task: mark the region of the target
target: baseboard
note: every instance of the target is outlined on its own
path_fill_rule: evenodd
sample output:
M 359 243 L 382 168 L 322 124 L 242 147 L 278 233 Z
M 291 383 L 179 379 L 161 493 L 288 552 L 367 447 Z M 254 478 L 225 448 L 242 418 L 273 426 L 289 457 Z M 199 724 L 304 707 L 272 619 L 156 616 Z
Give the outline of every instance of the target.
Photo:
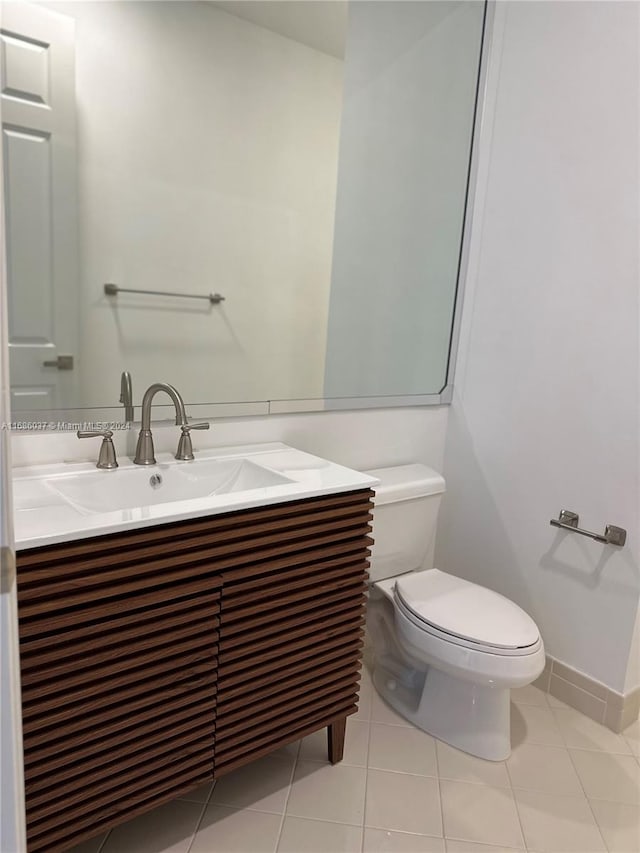
M 626 694 L 619 693 L 567 665 L 548 656 L 545 669 L 540 677 L 535 683 L 539 688 L 596 721 L 619 733 L 628 727 L 640 714 L 640 687 Z

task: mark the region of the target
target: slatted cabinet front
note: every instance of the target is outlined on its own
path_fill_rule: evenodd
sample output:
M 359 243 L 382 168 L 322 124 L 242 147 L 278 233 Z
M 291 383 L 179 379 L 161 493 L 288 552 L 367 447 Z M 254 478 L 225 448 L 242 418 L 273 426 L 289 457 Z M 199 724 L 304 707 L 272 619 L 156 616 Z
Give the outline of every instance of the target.
M 361 491 L 238 512 L 18 552 L 18 583 L 28 844 L 29 853 L 64 851 L 82 841 L 299 737 L 356 711 L 364 616 L 364 599 L 371 515 L 371 492 Z
M 268 522 L 246 531 L 247 542 L 255 541 L 251 562 L 222 571 L 215 766 L 217 777 L 335 720 L 356 712 L 363 642 L 371 508 L 369 491 L 313 500 L 293 508 L 285 504 L 274 509 Z
M 169 526 L 18 553 L 18 586 L 28 847 L 29 852 L 64 850 L 87 837 L 171 798 L 212 777 L 220 578 L 203 551 L 187 547 L 182 527 Z

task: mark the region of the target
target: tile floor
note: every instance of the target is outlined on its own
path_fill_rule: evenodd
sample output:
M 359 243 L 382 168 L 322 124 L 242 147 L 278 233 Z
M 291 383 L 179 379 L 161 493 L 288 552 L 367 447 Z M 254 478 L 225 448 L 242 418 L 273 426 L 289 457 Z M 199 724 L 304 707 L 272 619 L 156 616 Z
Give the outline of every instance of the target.
M 208 786 L 117 828 L 104 837 L 76 847 L 73 853 L 359 853 L 505 853 L 524 849 L 538 853 L 640 853 L 640 723 L 634 723 L 621 737 L 531 686 L 513 693 L 513 754 L 507 762 L 495 763 L 472 758 L 409 726 L 378 697 L 365 674 L 359 714 L 349 719 L 344 762 L 333 767 L 326 762 L 326 732 L 319 732 Z

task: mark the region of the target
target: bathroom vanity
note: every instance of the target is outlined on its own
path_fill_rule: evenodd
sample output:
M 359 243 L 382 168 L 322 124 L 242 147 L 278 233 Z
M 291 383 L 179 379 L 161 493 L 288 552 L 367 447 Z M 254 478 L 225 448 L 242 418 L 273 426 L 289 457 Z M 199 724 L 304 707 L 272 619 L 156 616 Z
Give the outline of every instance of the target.
M 278 444 L 200 454 L 196 463 L 163 462 L 152 468 L 97 472 L 88 465 L 47 466 L 17 472 L 15 483 L 18 584 L 28 841 L 29 853 L 61 851 L 325 726 L 331 762 L 341 760 L 346 718 L 357 710 L 374 479 Z M 218 462 L 225 463 L 226 478 L 216 493 L 203 495 L 203 480 L 221 472 Z M 148 505 L 133 507 L 154 474 L 164 481 L 147 496 Z M 158 494 L 168 481 L 182 500 L 169 500 Z M 194 488 L 200 497 L 183 499 L 187 488 Z M 112 509 L 118 501 L 129 506 Z

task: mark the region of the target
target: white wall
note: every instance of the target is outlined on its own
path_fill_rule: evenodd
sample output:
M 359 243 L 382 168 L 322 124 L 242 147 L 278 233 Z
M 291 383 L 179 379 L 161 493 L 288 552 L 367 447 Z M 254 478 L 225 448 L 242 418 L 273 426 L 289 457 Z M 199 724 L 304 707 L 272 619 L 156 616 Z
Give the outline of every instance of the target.
M 107 3 L 46 3 L 48 8 L 77 18 L 76 58 L 81 288 L 81 397 L 83 406 L 110 405 L 118 400 L 120 370 L 131 370 L 138 390 L 159 379 L 177 384 L 188 401 L 234 401 L 322 397 L 342 86 L 342 61 L 217 9 L 212 4 L 192 2 L 111 2 Z M 128 287 L 202 294 L 220 291 L 227 299 L 222 305 L 134 296 L 105 297 L 101 289 L 106 281 Z
M 539 624 L 549 654 L 618 691 L 623 691 L 639 595 L 640 503 L 639 499 L 638 216 L 639 6 L 634 3 L 498 3 L 488 85 L 489 103 L 481 144 L 479 197 L 475 213 L 456 389 L 450 417 L 445 466 L 448 489 L 438 534 L 437 561 L 452 571 L 500 591 L 528 610 Z M 582 527 L 602 531 L 608 522 L 628 528 L 628 546 L 618 550 L 548 526 L 563 508 L 579 512 Z
M 345 75 L 326 368 L 325 397 L 439 393 L 445 384 L 453 305 L 454 301 L 484 9 L 480 2 L 357 2 L 350 5 Z

